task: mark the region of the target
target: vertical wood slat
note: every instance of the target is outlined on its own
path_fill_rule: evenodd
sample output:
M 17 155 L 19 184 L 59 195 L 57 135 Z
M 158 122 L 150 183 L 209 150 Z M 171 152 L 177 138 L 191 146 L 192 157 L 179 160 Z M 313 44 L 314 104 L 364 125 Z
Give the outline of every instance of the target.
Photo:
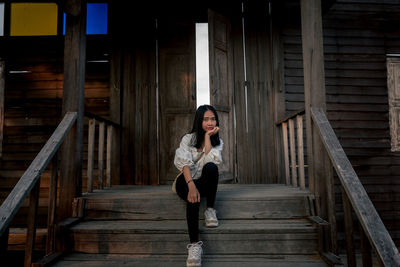
M 5 80 L 5 69 L 4 71 L 5 66 L 4 61 L 0 61 L 0 158 L 2 157 L 3 139 L 4 118 L 4 108 Z
M 326 181 L 326 190 L 327 194 L 326 198 L 327 204 L 326 208 L 327 210 L 327 216 L 329 224 L 329 233 L 330 241 L 329 245 L 330 247 L 330 251 L 336 255 L 338 254 L 337 228 L 336 215 L 335 195 L 333 167 L 330 163 L 327 167 L 326 165 L 327 171 L 326 169 L 327 176 L 325 177 Z M 328 157 L 328 153 L 324 150 L 324 154 Z
M 282 125 L 283 144 L 284 150 L 284 154 L 285 172 L 286 184 L 289 185 L 290 183 L 290 177 L 289 162 L 289 158 L 288 141 L 287 123 L 283 121 Z
M 294 125 L 294 121 L 293 119 L 289 119 L 289 129 L 290 149 L 290 153 L 291 171 L 292 185 L 296 187 L 297 187 L 297 172 L 296 159 L 295 136 Z
M 350 266 L 356 266 L 356 259 L 354 241 L 354 230 L 352 213 L 352 209 L 349 200 L 343 187 L 341 187 L 342 193 L 342 199 L 344 216 L 345 238 L 347 257 L 347 265 Z
M 51 253 L 55 252 L 55 220 L 56 216 L 57 198 L 58 171 L 58 152 L 53 156 L 52 163 L 51 172 L 51 176 L 49 188 L 49 195 L 48 214 L 47 229 L 46 250 L 47 255 Z
M 113 152 L 112 153 L 113 145 L 112 147 L 113 137 L 113 127 L 112 125 L 108 125 L 107 128 L 107 142 L 106 169 L 106 185 L 107 187 L 111 187 L 111 180 L 112 168 L 112 164 L 111 164 Z
M 299 115 L 296 116 L 297 132 L 297 145 L 298 151 L 297 149 L 298 154 L 299 176 L 299 182 L 300 188 L 304 190 L 305 188 L 305 178 L 304 159 L 304 151 L 303 132 L 303 116 Z
M 89 126 L 88 133 L 88 158 L 87 175 L 88 179 L 87 186 L 87 191 L 89 192 L 93 192 L 93 178 L 94 158 L 94 154 L 95 134 L 95 127 L 96 121 L 93 117 L 92 119 L 89 119 L 89 123 L 88 128 Z
M 10 232 L 10 228 L 8 226 L 7 228 L 0 237 L 0 259 L 4 259 L 7 254 L 8 244 L 8 237 Z
M 6 257 L 8 248 L 9 230 L 9 226 L 3 233 L 0 237 L 0 259 L 4 259 Z
M 36 233 L 37 215 L 39 198 L 40 186 L 40 178 L 36 183 L 36 184 L 33 188 L 30 194 L 29 207 L 27 219 L 27 233 L 26 240 L 25 253 L 24 266 L 26 267 L 30 267 L 32 262 L 32 256 L 34 249 Z
M 105 124 L 104 122 L 100 122 L 99 125 L 99 133 L 98 160 L 98 167 L 99 171 L 98 182 L 99 183 L 98 186 L 99 189 L 103 189 L 104 187 L 104 150 L 105 130 Z
M 372 250 L 371 245 L 367 237 L 361 224 L 360 225 L 359 227 L 360 231 L 360 238 L 362 257 L 362 266 L 365 267 L 372 267 Z

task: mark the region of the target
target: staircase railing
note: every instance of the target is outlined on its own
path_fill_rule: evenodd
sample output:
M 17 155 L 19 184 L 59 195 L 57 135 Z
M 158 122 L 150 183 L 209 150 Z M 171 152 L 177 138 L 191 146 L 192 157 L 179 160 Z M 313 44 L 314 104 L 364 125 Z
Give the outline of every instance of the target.
M 48 222 L 48 234 L 46 247 L 46 251 L 54 252 L 55 240 L 55 218 L 57 202 L 58 158 L 57 154 L 60 146 L 71 128 L 77 119 L 77 112 L 67 112 L 58 126 L 39 153 L 35 158 L 1 206 L 0 209 L 0 237 L 3 251 L 7 249 L 9 230 L 9 226 L 18 211 L 26 198 L 30 193 L 29 206 L 29 210 L 27 220 L 27 236 L 25 250 L 24 266 L 31 266 L 33 252 L 34 248 L 36 231 L 36 224 L 38 212 L 38 205 L 40 186 L 40 181 L 41 175 L 51 161 L 52 165 L 51 177 L 49 195 Z
M 311 116 L 326 150 L 339 178 L 342 188 L 342 197 L 344 212 L 345 233 L 346 243 L 346 249 L 348 266 L 356 266 L 355 250 L 353 233 L 354 233 L 352 213 L 353 209 L 361 225 L 360 234 L 361 247 L 363 256 L 363 262 L 364 266 L 372 266 L 372 255 L 371 247 L 375 250 L 381 262 L 385 266 L 400 266 L 400 255 L 398 250 L 372 203 L 352 166 L 330 124 L 324 112 L 321 108 L 311 108 Z
M 302 109 L 293 113 L 276 123 L 276 125 L 281 127 L 282 131 L 282 140 L 284 152 L 285 180 L 287 185 L 300 186 L 301 190 L 306 188 L 305 179 L 305 171 L 304 156 L 303 125 L 303 119 L 305 111 L 306 110 Z M 296 147 L 297 149 L 297 158 L 296 155 Z M 296 132 L 295 129 L 295 123 L 296 125 Z M 288 125 L 289 127 L 289 133 L 288 130 Z
M 111 121 L 94 114 L 85 111 L 85 116 L 89 118 L 88 129 L 88 154 L 87 175 L 88 179 L 87 184 L 87 192 L 93 192 L 94 176 L 94 167 L 95 153 L 96 121 L 99 122 L 98 133 L 98 189 L 103 189 L 105 185 L 107 187 L 111 187 L 112 183 L 111 179 L 112 173 L 112 161 L 113 149 L 112 145 L 113 143 L 113 136 L 115 129 L 119 129 L 119 125 Z M 104 162 L 105 130 L 107 126 L 106 149 L 106 165 L 104 169 Z

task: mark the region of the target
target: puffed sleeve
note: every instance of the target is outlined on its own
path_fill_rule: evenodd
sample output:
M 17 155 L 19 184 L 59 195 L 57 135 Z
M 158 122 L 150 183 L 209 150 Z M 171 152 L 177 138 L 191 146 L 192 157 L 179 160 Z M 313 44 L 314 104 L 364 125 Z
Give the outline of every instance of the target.
M 179 171 L 182 171 L 184 166 L 190 166 L 194 164 L 192 154 L 189 147 L 191 140 L 192 136 L 190 134 L 186 134 L 182 139 L 179 146 L 176 150 L 174 161 L 174 164 Z
M 220 143 L 218 146 L 212 147 L 209 153 L 204 156 L 204 164 L 211 162 L 216 163 L 214 164 L 218 165 L 222 163 L 222 155 L 223 143 L 222 139 L 220 139 Z

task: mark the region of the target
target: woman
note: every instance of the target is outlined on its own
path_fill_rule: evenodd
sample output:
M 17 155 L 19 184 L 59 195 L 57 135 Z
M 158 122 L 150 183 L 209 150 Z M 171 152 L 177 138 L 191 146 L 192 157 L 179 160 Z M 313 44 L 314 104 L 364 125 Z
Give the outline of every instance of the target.
M 218 221 L 214 207 L 218 183 L 218 166 L 222 161 L 222 154 L 223 143 L 219 136 L 219 122 L 216 110 L 210 105 L 199 106 L 196 112 L 192 129 L 190 133 L 183 136 L 179 147 L 176 151 L 174 162 L 175 165 L 181 173 L 175 180 L 173 186 L 173 191 L 177 193 L 187 204 L 186 213 L 190 242 L 187 247 L 188 251 L 187 266 L 201 266 L 202 247 L 203 242 L 199 240 L 199 209 L 201 196 L 205 196 L 207 200 L 207 208 L 204 213 L 205 217 L 205 225 L 208 227 L 218 227 Z

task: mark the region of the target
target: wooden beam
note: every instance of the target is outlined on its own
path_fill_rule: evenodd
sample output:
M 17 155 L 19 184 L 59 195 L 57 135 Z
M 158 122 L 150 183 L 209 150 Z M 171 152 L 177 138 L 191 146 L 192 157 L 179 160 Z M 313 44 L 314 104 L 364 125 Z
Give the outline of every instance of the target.
M 302 37 L 303 58 L 306 122 L 307 152 L 308 163 L 309 190 L 316 195 L 316 202 L 317 214 L 324 219 L 328 219 L 328 211 L 334 208 L 329 200 L 335 199 L 333 197 L 327 198 L 331 188 L 333 188 L 333 184 L 327 184 L 332 182 L 332 165 L 318 134 L 316 126 L 312 124 L 311 113 L 311 107 L 317 107 L 326 110 L 325 76 L 324 67 L 323 34 L 322 29 L 321 0 L 301 0 L 301 15 Z M 331 248 L 319 248 L 328 252 Z M 325 233 L 325 236 L 331 236 L 331 233 Z M 336 232 L 336 228 L 330 230 Z M 329 244 L 335 243 L 333 242 L 326 242 Z M 330 226 L 335 227 L 336 224 Z
M 86 51 L 86 1 L 78 0 L 66 0 L 66 20 L 64 50 L 64 71 L 63 98 L 62 115 L 69 111 L 73 111 L 77 112 L 77 122 L 67 137 L 63 145 L 61 153 L 60 171 L 60 200 L 58 214 L 60 220 L 70 217 L 72 214 L 72 205 L 73 199 L 81 194 L 82 180 L 81 176 L 82 160 L 83 130 L 84 96 L 85 71 Z

